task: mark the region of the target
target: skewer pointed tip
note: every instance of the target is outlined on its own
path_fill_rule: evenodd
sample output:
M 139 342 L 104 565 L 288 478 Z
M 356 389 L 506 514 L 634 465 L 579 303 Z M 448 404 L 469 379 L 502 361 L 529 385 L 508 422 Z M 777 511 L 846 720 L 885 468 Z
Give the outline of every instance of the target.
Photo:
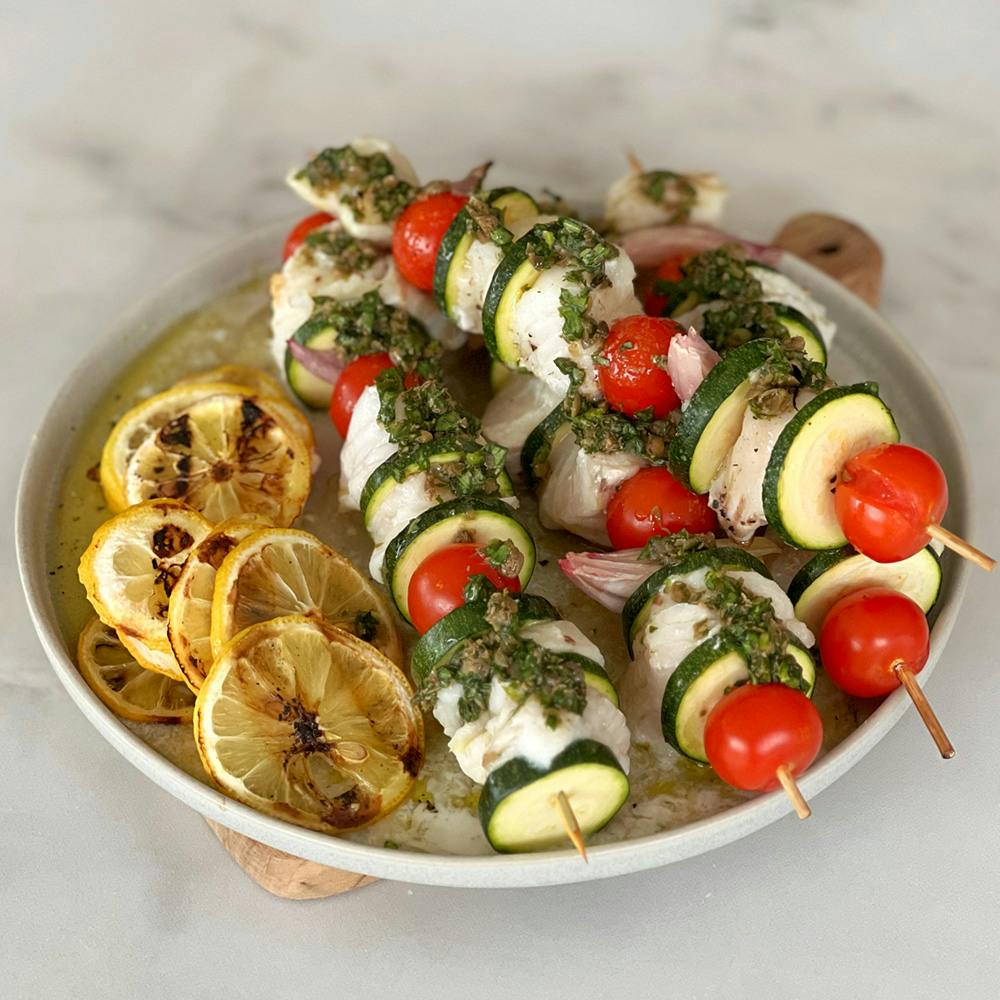
M 643 165 L 632 149 L 626 147 L 625 155 L 630 168 L 634 173 L 643 173 Z
M 576 817 L 568 798 L 563 791 L 559 791 L 556 797 L 555 802 L 558 808 L 561 821 L 567 836 L 585 863 L 589 863 L 583 835 Z
M 913 672 L 905 667 L 902 663 L 897 663 L 892 668 L 895 675 L 907 692 L 936 745 L 943 759 L 952 759 L 955 755 L 955 750 L 943 727 L 917 681 Z
M 929 536 L 962 557 L 972 562 L 988 572 L 992 572 L 996 566 L 996 560 L 970 544 L 959 536 L 937 524 L 927 526 L 926 531 Z
M 776 775 L 782 787 L 792 804 L 799 819 L 804 820 L 812 816 L 811 808 L 799 789 L 788 765 L 782 765 L 777 768 Z

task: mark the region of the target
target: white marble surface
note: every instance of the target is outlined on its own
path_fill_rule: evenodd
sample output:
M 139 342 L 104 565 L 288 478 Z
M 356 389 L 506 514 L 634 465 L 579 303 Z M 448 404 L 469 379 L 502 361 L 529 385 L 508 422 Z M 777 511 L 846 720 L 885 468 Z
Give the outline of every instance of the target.
M 381 883 L 341 899 L 298 905 L 267 897 L 231 866 L 200 819 L 141 777 L 89 727 L 49 672 L 26 617 L 12 561 L 12 509 L 16 477 L 32 430 L 65 369 L 118 310 L 205 250 L 246 227 L 295 210 L 279 176 L 307 149 L 363 132 L 391 135 L 430 177 L 494 157 L 499 178 L 591 197 L 619 170 L 625 144 L 651 162 L 717 170 L 732 184 L 732 225 L 765 237 L 795 211 L 823 208 L 857 218 L 882 241 L 888 262 L 883 310 L 929 358 L 964 425 L 975 460 L 979 544 L 1000 551 L 996 428 L 1000 422 L 999 259 L 1000 10 L 994 2 L 616 3 L 593 17 L 582 6 L 509 1 L 478 15 L 473 4 L 321 5 L 307 2 L 140 4 L 116 2 L 2 4 L 2 217 L 5 386 L 1 604 L 7 615 L 0 658 L 0 994 L 6 997 L 276 996 L 333 993 L 339 996 L 814 997 L 984 998 L 997 995 L 1000 886 L 997 653 L 993 647 L 1000 580 L 976 577 L 958 631 L 928 688 L 960 751 L 954 762 L 941 763 L 912 712 L 872 754 L 816 801 L 813 822 L 785 821 L 726 849 L 670 868 L 609 882 L 543 890 L 477 893 Z

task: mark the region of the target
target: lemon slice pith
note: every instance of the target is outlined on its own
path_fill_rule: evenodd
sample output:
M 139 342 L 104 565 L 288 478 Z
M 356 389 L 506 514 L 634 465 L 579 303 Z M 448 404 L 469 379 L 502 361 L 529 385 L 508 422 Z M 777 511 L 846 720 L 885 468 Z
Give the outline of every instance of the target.
M 284 390 L 279 381 L 261 369 L 237 364 L 224 364 L 214 368 L 193 373 L 178 380 L 174 386 L 182 386 L 203 383 L 228 383 L 245 387 L 255 393 L 278 398 L 284 398 Z
M 184 682 L 184 675 L 172 651 L 153 648 L 140 639 L 130 635 L 123 630 L 117 630 L 118 639 L 127 652 L 142 668 L 162 675 L 176 681 Z
M 360 573 L 351 562 L 309 533 L 293 529 L 263 529 L 248 536 L 227 555 L 216 576 L 211 623 L 211 642 L 213 653 L 218 655 L 223 645 L 249 625 L 287 615 L 313 615 L 367 640 L 393 661 L 401 662 L 402 650 L 393 615 L 380 589 Z
M 86 590 L 88 599 L 101 620 L 113 628 L 155 650 L 170 652 L 166 629 L 166 619 L 169 595 L 189 551 L 211 528 L 210 524 L 197 512 L 176 501 L 158 500 L 135 506 L 113 517 L 98 528 L 80 561 L 79 577 Z
M 195 698 L 184 684 L 143 668 L 126 650 L 113 630 L 95 617 L 85 627 L 79 637 L 77 649 L 78 669 L 88 685 L 107 707 L 120 716 L 135 722 L 170 724 L 191 722 Z
M 194 723 L 196 742 L 205 768 L 219 788 L 240 801 L 274 817 L 327 833 L 348 830 L 372 823 L 396 807 L 409 792 L 423 759 L 423 723 L 412 703 L 412 689 L 398 668 L 366 643 L 326 623 L 299 615 L 262 622 L 243 631 L 222 649 L 197 696 Z
M 168 638 L 181 675 L 195 693 L 200 687 L 213 660 L 210 641 L 212 600 L 217 571 L 226 555 L 244 538 L 268 524 L 254 515 L 244 515 L 221 523 L 200 541 L 191 552 L 170 594 L 168 610 Z
M 257 513 L 275 524 L 286 525 L 295 520 L 307 500 L 311 482 L 311 456 L 309 446 L 268 409 L 268 400 L 240 394 L 224 394 L 205 398 L 184 409 L 147 438 L 130 457 L 125 475 L 125 499 L 131 504 L 158 497 L 182 500 L 216 523 L 242 513 Z

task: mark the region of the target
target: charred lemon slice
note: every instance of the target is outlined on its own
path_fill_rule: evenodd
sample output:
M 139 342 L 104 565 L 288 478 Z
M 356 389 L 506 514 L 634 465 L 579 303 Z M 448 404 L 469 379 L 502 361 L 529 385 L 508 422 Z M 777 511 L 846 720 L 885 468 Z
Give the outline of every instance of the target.
M 292 524 L 307 500 L 311 482 L 311 454 L 309 446 L 275 415 L 269 400 L 240 394 L 223 394 L 200 400 L 173 417 L 139 445 L 129 460 L 125 477 L 125 498 L 130 505 L 161 496 L 182 501 L 203 513 L 214 524 L 243 513 L 254 513 L 277 525 Z
M 191 552 L 170 594 L 168 612 L 168 636 L 179 671 L 193 692 L 199 689 L 212 662 L 210 634 L 212 600 L 217 571 L 228 553 L 245 537 L 268 525 L 262 520 L 250 514 L 222 522 L 197 544 Z
M 126 650 L 136 661 L 144 669 L 155 672 L 177 681 L 184 683 L 184 675 L 171 649 L 163 650 L 152 648 L 141 640 L 121 630 L 118 634 L 119 640 Z
M 148 398 L 127 411 L 116 423 L 103 447 L 100 468 L 100 482 L 109 508 L 115 513 L 129 506 L 125 494 L 125 476 L 129 460 L 137 448 L 162 426 L 195 402 L 220 393 L 245 393 L 251 391 L 249 387 L 221 382 L 213 383 L 194 383 L 176 387 Z
M 277 404 L 275 408 L 277 415 L 285 421 L 293 431 L 313 446 L 313 432 L 308 417 L 291 402 L 280 382 L 263 370 L 248 366 L 232 364 L 226 364 L 213 369 L 189 375 L 176 383 L 177 388 L 202 383 L 228 383 L 244 387 L 253 394 L 265 397 L 273 404 Z
M 80 634 L 77 650 L 78 668 L 86 683 L 105 705 L 119 716 L 136 722 L 173 724 L 190 722 L 193 714 L 194 696 L 183 683 L 144 669 L 123 646 L 114 630 L 95 617 Z
M 197 512 L 176 501 L 159 500 L 145 503 L 122 512 L 99 527 L 81 558 L 79 576 L 91 604 L 101 620 L 124 635 L 154 650 L 170 653 L 166 622 L 169 596 L 189 552 L 211 530 L 211 525 Z
M 393 615 L 379 589 L 346 559 L 309 533 L 293 529 L 262 529 L 247 537 L 226 556 L 216 576 L 211 617 L 211 648 L 217 656 L 225 643 L 250 625 L 287 615 L 304 615 L 322 619 L 371 643 L 390 659 L 401 662 L 401 646 Z
M 369 645 L 327 623 L 298 615 L 253 625 L 228 643 L 218 656 L 197 697 L 194 724 L 196 741 L 204 766 L 219 788 L 234 798 L 269 815 L 324 832 L 352 830 L 375 821 L 395 808 L 408 794 L 423 759 L 423 723 L 412 703 L 412 689 L 398 668 Z

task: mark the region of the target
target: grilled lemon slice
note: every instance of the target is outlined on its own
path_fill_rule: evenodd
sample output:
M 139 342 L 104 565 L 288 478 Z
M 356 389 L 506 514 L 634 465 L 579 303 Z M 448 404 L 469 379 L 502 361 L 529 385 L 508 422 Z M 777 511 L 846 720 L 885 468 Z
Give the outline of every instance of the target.
M 238 634 L 219 654 L 197 697 L 194 725 L 197 746 L 206 770 L 223 792 L 271 816 L 324 832 L 350 830 L 371 823 L 395 808 L 409 792 L 423 758 L 423 723 L 412 703 L 412 689 L 398 668 L 369 645 L 322 621 L 292 615 L 255 625 Z
M 103 622 L 123 634 L 155 650 L 170 653 L 166 625 L 169 595 L 189 552 L 211 530 L 211 525 L 197 512 L 174 500 L 157 500 L 129 508 L 98 527 L 80 562 L 79 577 L 86 590 L 88 599 Z
M 210 634 L 212 600 L 217 571 L 225 557 L 244 538 L 268 524 L 251 514 L 222 522 L 200 541 L 191 552 L 170 595 L 168 611 L 168 637 L 180 672 L 193 692 L 199 689 L 212 662 Z
M 176 388 L 201 383 L 229 383 L 242 387 L 254 394 L 265 397 L 273 403 L 282 404 L 276 408 L 277 415 L 285 421 L 293 431 L 309 443 L 311 448 L 314 442 L 312 427 L 307 416 L 290 401 L 283 387 L 279 381 L 261 369 L 237 364 L 226 364 L 219 367 L 187 376 L 176 383 Z
M 141 640 L 122 631 L 118 631 L 118 638 L 125 649 L 140 666 L 147 670 L 158 673 L 171 679 L 184 683 L 184 675 L 172 650 L 163 650 L 152 648 Z
M 130 505 L 161 496 L 181 500 L 203 513 L 214 524 L 242 513 L 257 514 L 278 525 L 292 524 L 307 500 L 311 482 L 311 453 L 308 445 L 274 414 L 267 399 L 232 393 L 209 396 L 181 411 L 140 444 L 129 460 L 125 477 L 125 499 Z
M 370 642 L 391 660 L 401 662 L 401 646 L 393 615 L 380 590 L 356 569 L 351 562 L 309 533 L 293 529 L 263 529 L 247 537 L 226 556 L 216 576 L 211 617 L 211 647 L 216 657 L 225 643 L 250 625 L 287 615 L 307 615 L 325 620 Z
M 115 631 L 95 617 L 88 624 L 79 636 L 77 651 L 78 668 L 86 683 L 105 705 L 119 716 L 136 722 L 151 723 L 189 723 L 193 714 L 194 696 L 183 683 L 144 669 L 125 649 Z
M 116 423 L 103 448 L 100 466 L 100 480 L 107 504 L 112 512 L 119 512 L 129 505 L 125 488 L 125 477 L 129 461 L 136 449 L 165 424 L 196 402 L 220 394 L 254 395 L 256 388 L 238 383 L 190 381 L 148 398 L 127 411 Z M 305 441 L 311 451 L 314 445 L 312 429 L 307 418 L 283 396 L 275 397 L 268 395 L 266 407 Z

